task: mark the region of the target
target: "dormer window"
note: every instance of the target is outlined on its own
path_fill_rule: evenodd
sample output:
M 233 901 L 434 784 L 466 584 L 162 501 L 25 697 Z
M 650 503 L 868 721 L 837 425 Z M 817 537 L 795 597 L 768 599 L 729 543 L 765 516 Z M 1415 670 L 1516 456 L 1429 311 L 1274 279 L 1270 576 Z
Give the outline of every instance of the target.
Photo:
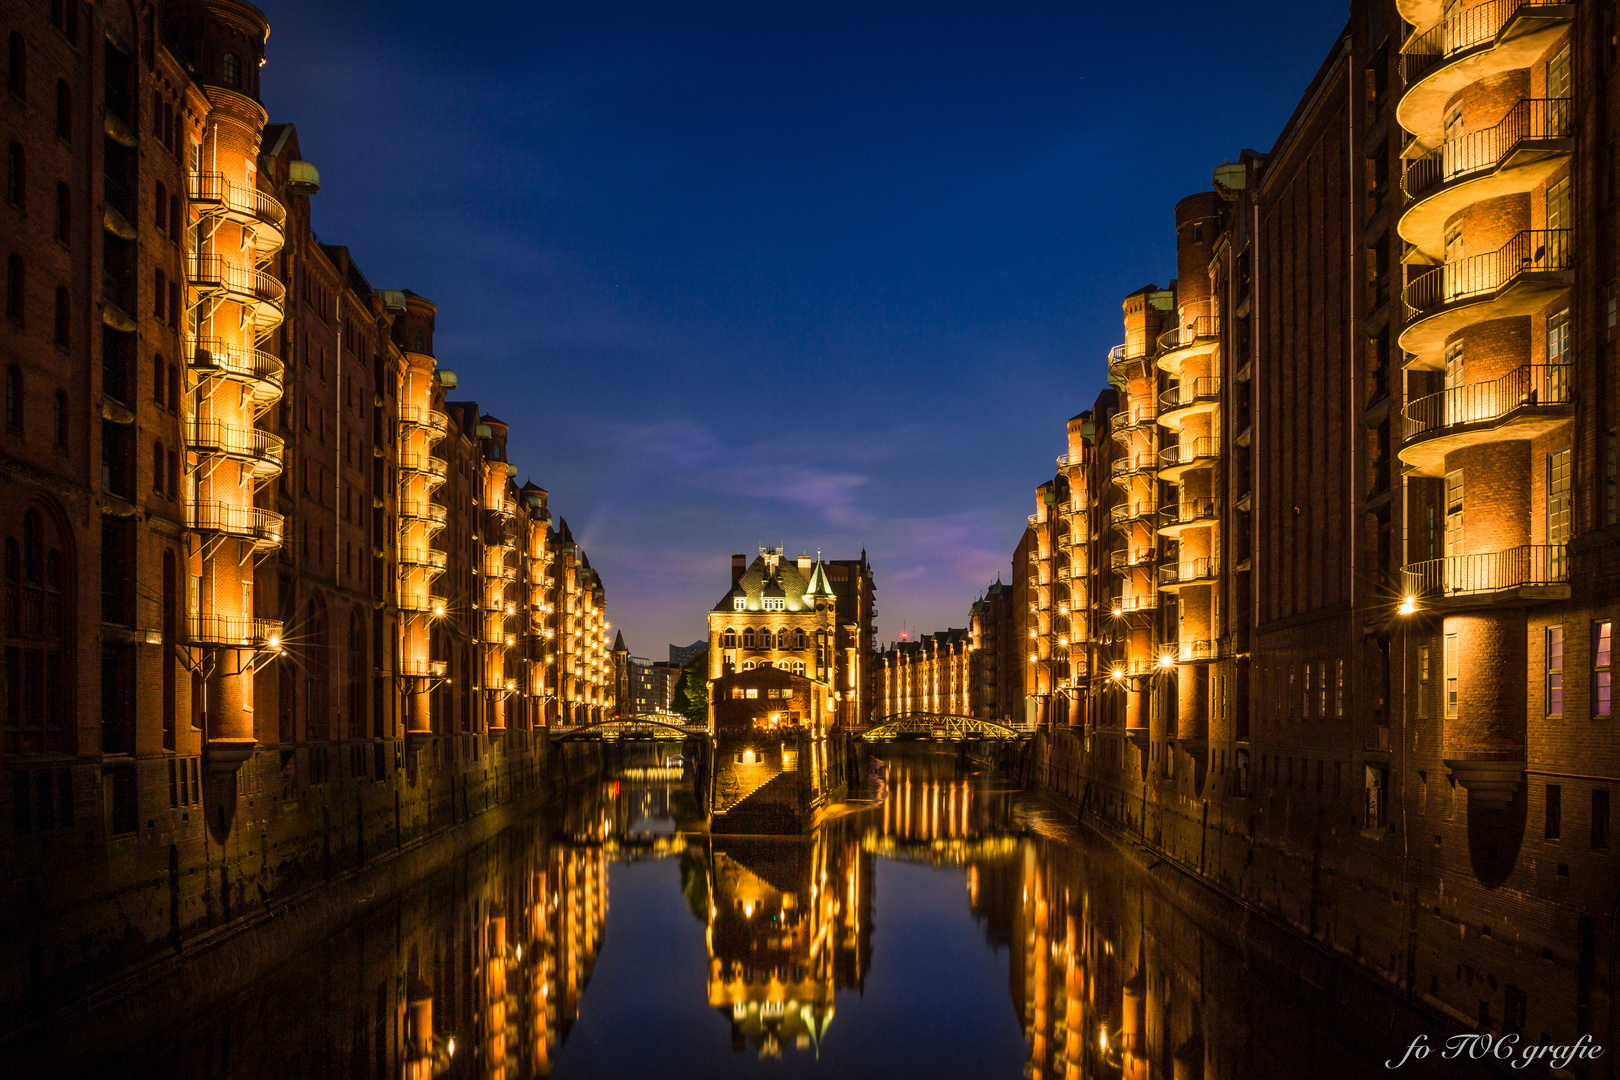
M 763 610 L 768 611 L 781 611 L 785 610 L 785 598 L 765 598 L 763 601 Z
M 734 611 L 744 611 L 746 608 L 746 597 L 737 597 L 734 601 Z

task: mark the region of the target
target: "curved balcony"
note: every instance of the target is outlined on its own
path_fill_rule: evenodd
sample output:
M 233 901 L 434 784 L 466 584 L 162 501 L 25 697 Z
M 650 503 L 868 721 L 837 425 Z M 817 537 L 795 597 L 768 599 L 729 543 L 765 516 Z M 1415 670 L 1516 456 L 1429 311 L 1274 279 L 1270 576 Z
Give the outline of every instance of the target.
M 402 523 L 426 523 L 431 531 L 437 531 L 445 526 L 447 519 L 447 507 L 420 499 L 403 499 L 399 505 L 399 515 Z
M 1078 494 L 1072 494 L 1070 501 L 1057 505 L 1058 512 L 1061 517 L 1071 517 L 1085 513 L 1089 507 L 1089 500 L 1083 491 Z
M 1165 591 L 1176 592 L 1187 587 L 1212 584 L 1219 575 L 1219 561 L 1213 558 L 1198 558 L 1165 565 L 1159 568 L 1159 588 Z
M 244 387 L 248 393 L 255 411 L 261 411 L 276 403 L 283 395 L 284 366 L 281 360 L 268 352 L 215 339 L 199 339 L 187 345 L 187 363 L 200 378 L 221 378 L 233 381 Z
M 283 284 L 268 273 L 232 262 L 219 255 L 198 255 L 187 258 L 189 284 L 203 294 L 239 304 L 249 312 L 256 331 L 263 334 L 282 323 L 285 292 Z
M 1170 644 L 1169 652 L 1176 663 L 1186 664 L 1207 663 L 1221 659 L 1220 640 L 1200 639 L 1181 639 Z
M 1137 452 L 1124 455 L 1114 460 L 1110 465 L 1111 480 L 1116 484 L 1126 489 L 1139 477 L 1147 475 L 1150 479 L 1157 465 L 1156 456 L 1150 452 Z
M 1115 597 L 1110 604 L 1110 614 L 1119 617 L 1158 610 L 1158 597 L 1155 590 L 1133 595 Z
M 1532 314 L 1572 288 L 1574 252 L 1571 229 L 1529 230 L 1519 233 L 1496 251 L 1455 260 L 1421 274 L 1407 285 L 1403 295 L 1409 318 L 1398 339 L 1402 349 L 1413 356 L 1408 367 L 1440 370 L 1444 367 L 1443 353 L 1446 339 L 1457 331 L 1482 322 Z
M 444 437 L 447 433 L 449 420 L 447 414 L 441 411 L 417 406 L 402 405 L 399 409 L 399 421 L 402 428 L 420 429 L 428 432 L 431 438 L 436 439 Z
M 1516 603 L 1525 599 L 1561 599 L 1570 596 L 1567 544 L 1548 545 L 1524 545 L 1497 552 L 1453 556 L 1411 564 L 1402 570 L 1404 594 L 1422 603 L 1445 608 L 1479 606 L 1497 603 Z
M 1151 440 L 1157 421 L 1157 409 L 1145 407 L 1121 409 L 1110 418 L 1110 437 L 1116 442 L 1128 447 L 1135 436 L 1146 434 Z
M 1113 347 L 1108 355 L 1109 380 L 1112 382 L 1116 380 L 1125 381 L 1136 375 L 1145 374 L 1148 354 L 1146 348 L 1139 346 L 1133 348 L 1124 343 Z
M 1459 91 L 1480 80 L 1509 71 L 1530 67 L 1570 25 L 1574 9 L 1573 2 L 1551 3 L 1544 0 L 1491 0 L 1456 11 L 1419 33 L 1412 34 L 1401 47 L 1402 80 L 1407 89 L 1396 106 L 1397 123 L 1419 138 L 1432 137 L 1443 128 L 1446 103 Z
M 279 436 L 252 428 L 241 427 L 216 420 L 191 418 L 186 422 L 185 429 L 187 448 L 201 455 L 221 456 L 242 463 L 256 480 L 269 479 L 280 473 L 284 442 Z
M 1215 436 L 1204 436 L 1166 448 L 1159 453 L 1159 478 L 1166 481 L 1175 481 L 1187 472 L 1195 469 L 1209 467 L 1216 463 L 1221 453 L 1221 439 Z
M 1219 508 L 1217 500 L 1211 497 L 1184 498 L 1178 503 L 1164 507 L 1160 513 L 1159 535 L 1176 536 L 1188 529 L 1212 526 L 1218 522 Z
M 1182 382 L 1159 395 L 1159 412 L 1158 423 L 1174 431 L 1179 431 L 1185 422 L 1192 417 L 1209 414 L 1219 407 L 1221 395 L 1221 378 L 1217 376 L 1204 376 Z
M 420 451 L 405 450 L 400 453 L 399 463 L 401 470 L 423 476 L 433 486 L 444 483 L 447 477 L 447 464 L 444 459 L 433 456 Z
M 249 542 L 260 548 L 276 547 L 282 543 L 283 529 L 283 518 L 281 514 L 252 506 L 235 505 L 216 501 L 200 501 L 188 505 L 188 526 L 195 531 L 213 533 Z
M 1067 454 L 1056 457 L 1056 467 L 1060 469 L 1083 466 L 1085 462 L 1083 456 L 1079 454 Z
M 1150 500 L 1126 500 L 1115 505 L 1109 510 L 1110 523 L 1117 529 L 1122 529 L 1135 522 L 1154 518 L 1158 512 L 1156 504 Z
M 1131 547 L 1127 546 L 1116 549 L 1110 553 L 1109 561 L 1111 569 L 1117 573 L 1122 573 L 1151 565 L 1156 555 L 1155 549 L 1151 547 Z
M 448 662 L 444 660 L 430 660 L 413 657 L 402 657 L 399 661 L 398 675 L 415 678 L 444 678 L 448 669 Z
M 1403 443 L 1397 456 L 1417 476 L 1444 477 L 1446 455 L 1468 447 L 1491 442 L 1531 440 L 1568 422 L 1573 415 L 1570 365 L 1525 365 L 1496 380 L 1459 386 L 1414 400 L 1403 411 Z
M 196 645 L 259 649 L 280 647 L 283 623 L 278 620 L 260 619 L 249 616 L 187 613 L 187 633 L 189 643 Z
M 1177 376 L 1184 361 L 1194 357 L 1205 355 L 1214 350 L 1219 344 L 1220 326 L 1219 316 L 1207 315 L 1195 317 L 1161 334 L 1158 340 L 1160 352 L 1157 362 L 1159 368 Z
M 401 588 L 397 607 L 403 612 L 437 615 L 444 614 L 444 599 L 424 591 Z
M 281 249 L 285 241 L 285 209 L 279 201 L 255 188 L 233 183 L 220 173 L 204 173 L 192 176 L 189 185 L 190 200 L 205 213 L 217 213 L 248 228 L 251 232 L 255 255 L 262 261 Z
M 432 575 L 437 575 L 445 570 L 447 562 L 447 553 L 441 550 L 422 547 L 401 546 L 398 555 L 400 566 L 418 569 L 425 569 Z
M 1573 149 L 1571 100 L 1567 98 L 1519 100 L 1496 125 L 1451 139 L 1409 165 L 1402 186 L 1412 202 L 1399 220 L 1398 233 L 1436 263 L 1442 261 L 1445 221 L 1474 202 L 1533 190 L 1569 159 Z

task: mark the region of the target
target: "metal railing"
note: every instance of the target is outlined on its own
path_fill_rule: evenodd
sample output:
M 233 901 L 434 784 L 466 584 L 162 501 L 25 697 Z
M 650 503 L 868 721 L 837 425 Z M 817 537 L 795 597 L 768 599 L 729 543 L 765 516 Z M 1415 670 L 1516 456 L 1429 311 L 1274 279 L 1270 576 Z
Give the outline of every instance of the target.
M 1147 348 L 1140 346 L 1133 349 L 1122 343 L 1111 348 L 1108 355 L 1108 361 L 1110 368 L 1143 360 L 1147 355 Z
M 422 520 L 441 526 L 447 522 L 447 508 L 441 505 L 419 500 L 403 500 L 400 504 L 399 512 L 402 519 Z
M 206 453 L 210 452 L 259 460 L 280 462 L 285 443 L 279 436 L 252 428 L 241 427 L 217 420 L 193 418 L 186 420 L 185 430 L 187 446 L 196 451 Z
M 237 505 L 213 501 L 191 503 L 188 509 L 188 526 L 196 530 L 219 532 L 231 536 L 244 537 L 275 543 L 281 543 L 283 532 L 283 518 L 280 513 L 252 506 Z
M 1161 414 L 1176 409 L 1191 405 L 1201 401 L 1219 400 L 1221 392 L 1221 378 L 1217 376 L 1206 376 L 1183 381 L 1159 395 L 1159 410 Z
M 1215 579 L 1219 569 L 1219 561 L 1214 558 L 1198 558 L 1161 566 L 1159 572 L 1161 585 L 1185 584 Z
M 1182 639 L 1173 643 L 1173 655 L 1178 662 L 1184 663 L 1218 659 L 1220 654 L 1219 640 L 1201 639 Z
M 1564 8 L 1568 3 L 1554 3 L 1547 0 L 1489 0 L 1483 3 L 1455 12 L 1422 34 L 1411 37 L 1402 47 L 1402 76 L 1407 86 L 1415 83 L 1450 57 L 1465 50 L 1494 42 L 1505 26 L 1517 15 L 1527 14 L 1550 18 L 1555 12 L 1546 10 Z
M 212 285 L 222 286 L 227 292 L 279 307 L 284 301 L 285 289 L 282 283 L 268 273 L 235 263 L 219 255 L 194 255 L 187 258 L 188 278 L 193 285 L 205 289 Z
M 1451 261 L 1424 273 L 1406 285 L 1403 296 L 1409 314 L 1416 316 L 1442 305 L 1494 293 L 1524 273 L 1559 271 L 1572 268 L 1574 255 L 1571 229 L 1527 230 L 1517 234 L 1496 251 Z
M 1204 436 L 1163 449 L 1159 455 L 1159 465 L 1161 469 L 1190 464 L 1199 460 L 1218 458 L 1221 450 L 1221 439 L 1217 436 Z
M 1217 500 L 1212 497 L 1184 498 L 1181 502 L 1164 507 L 1160 512 L 1164 524 L 1183 524 L 1206 519 L 1214 519 L 1218 514 Z
M 1220 325 L 1219 316 L 1207 315 L 1193 318 L 1181 326 L 1174 327 L 1159 336 L 1158 345 L 1162 352 L 1194 344 L 1198 340 L 1218 337 Z
M 1156 592 L 1147 592 L 1130 596 L 1115 597 L 1110 604 L 1111 615 L 1119 616 L 1154 610 L 1158 609 L 1158 598 Z
M 210 338 L 205 338 L 186 344 L 187 363 L 193 367 L 251 381 L 273 383 L 279 390 L 284 376 L 284 363 L 271 353 Z
M 284 224 L 286 215 L 284 206 L 271 196 L 254 188 L 233 183 L 220 173 L 201 173 L 190 177 L 189 190 L 192 201 L 211 203 L 220 203 L 234 212 L 249 216 L 279 228 Z
M 1441 146 L 1411 163 L 1403 179 L 1403 188 L 1410 199 L 1420 198 L 1442 185 L 1495 169 L 1513 149 L 1525 140 L 1561 138 L 1570 134 L 1573 114 L 1570 98 L 1522 99 L 1495 125 L 1448 140 Z
M 1520 409 L 1567 405 L 1571 400 L 1570 364 L 1521 366 L 1497 380 L 1455 387 L 1414 400 L 1403 411 L 1403 440 L 1408 441 L 1454 427 L 1496 421 Z
M 447 476 L 447 464 L 445 460 L 422 452 L 405 450 L 400 453 L 400 469 L 419 473 L 442 480 Z
M 194 643 L 254 648 L 266 646 L 281 639 L 282 621 L 255 618 L 250 616 L 195 613 L 187 613 L 188 640 Z
M 442 436 L 446 432 L 448 424 L 448 415 L 442 411 L 416 406 L 401 405 L 399 409 L 399 419 L 402 426 L 414 427 L 437 433 Z
M 1113 525 L 1117 527 L 1125 524 L 1130 521 L 1154 516 L 1157 511 L 1154 503 L 1150 501 L 1127 501 L 1116 504 L 1110 510 L 1110 519 Z
M 398 559 L 402 565 L 420 566 L 440 571 L 445 570 L 447 553 L 441 550 L 429 548 L 407 547 L 400 547 Z
M 1116 459 L 1111 463 L 1110 470 L 1112 475 L 1117 478 L 1144 471 L 1152 470 L 1155 466 L 1155 457 L 1152 453 L 1142 452 L 1143 453 L 1127 454 Z
M 1415 563 L 1402 569 L 1404 594 L 1415 597 L 1436 596 L 1445 597 L 1492 593 L 1515 588 L 1568 583 L 1569 577 L 1567 544 L 1524 545 L 1497 552 L 1452 556 Z

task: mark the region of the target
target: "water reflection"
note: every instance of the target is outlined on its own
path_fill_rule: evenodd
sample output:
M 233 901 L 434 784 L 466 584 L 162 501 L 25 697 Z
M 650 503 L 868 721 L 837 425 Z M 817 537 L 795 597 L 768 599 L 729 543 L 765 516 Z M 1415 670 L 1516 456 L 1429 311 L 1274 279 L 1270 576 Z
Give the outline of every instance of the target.
M 196 1024 L 177 1042 L 154 1044 L 137 1072 L 212 1078 L 311 1076 L 528 1078 L 601 1074 L 604 1042 L 616 1063 L 674 1076 L 748 1072 L 760 1058 L 840 1076 L 895 1074 L 893 1055 L 932 1075 L 963 1075 L 963 1047 L 991 1047 L 1001 1075 L 1119 1080 L 1368 1075 L 1390 1048 L 1360 1045 L 1311 994 L 1247 963 L 1232 940 L 1199 929 L 1110 848 L 1071 836 L 1058 843 L 1040 806 L 953 757 L 895 754 L 881 804 L 836 817 L 804 838 L 713 837 L 679 828 L 695 807 L 676 779 L 651 776 L 592 785 L 557 815 L 509 832 L 330 941 L 314 962 L 293 964 Z M 651 859 L 678 873 L 679 888 L 630 890 L 634 903 L 609 912 L 609 884 Z M 642 1050 L 619 1035 L 696 1005 L 701 992 L 710 1020 L 682 1018 L 681 1036 Z M 635 979 L 591 991 L 592 974 L 613 935 L 625 935 Z M 948 957 L 934 986 L 898 986 L 877 976 L 924 951 Z M 919 888 L 960 920 L 951 940 L 921 940 L 909 929 L 919 916 Z M 699 977 L 699 952 L 676 947 L 684 926 L 695 936 L 700 925 L 708 969 Z M 579 1024 L 591 1028 L 595 1057 L 566 1052 Z M 663 972 L 687 999 L 673 1002 L 645 990 Z M 665 936 L 657 947 L 640 946 L 634 931 L 655 923 Z M 1012 1014 L 977 1004 L 1011 993 Z M 950 982 L 969 967 L 980 972 L 973 988 Z

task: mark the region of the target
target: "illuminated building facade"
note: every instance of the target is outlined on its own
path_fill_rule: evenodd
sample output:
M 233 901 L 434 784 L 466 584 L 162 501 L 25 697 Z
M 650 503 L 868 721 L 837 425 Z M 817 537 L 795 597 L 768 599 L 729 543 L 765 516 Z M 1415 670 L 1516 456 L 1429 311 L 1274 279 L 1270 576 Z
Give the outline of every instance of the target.
M 516 485 L 503 422 L 446 398 L 458 382 L 434 352 L 435 304 L 409 291 L 373 288 L 346 248 L 320 241 L 309 210 L 321 183 L 291 124 L 270 124 L 258 94 L 268 23 L 254 6 L 234 0 L 172 0 L 164 5 L 14 4 L 5 10 L 9 96 L 0 101 L 9 168 L 5 224 L 7 314 L 0 335 L 7 385 L 4 457 L 6 736 L 0 751 L 0 842 L 14 868 L 0 905 L 10 913 L 0 1001 L 39 1002 L 38 988 L 106 977 L 235 917 L 535 786 L 547 767 L 538 727 L 599 717 L 611 709 L 603 586 L 564 524 L 553 530 L 544 490 Z
M 973 715 L 970 680 L 971 632 L 967 629 L 952 629 L 927 635 L 915 641 L 897 642 L 874 656 L 876 685 L 879 697 L 876 713 L 880 717 L 915 712 L 929 712 L 956 715 Z

